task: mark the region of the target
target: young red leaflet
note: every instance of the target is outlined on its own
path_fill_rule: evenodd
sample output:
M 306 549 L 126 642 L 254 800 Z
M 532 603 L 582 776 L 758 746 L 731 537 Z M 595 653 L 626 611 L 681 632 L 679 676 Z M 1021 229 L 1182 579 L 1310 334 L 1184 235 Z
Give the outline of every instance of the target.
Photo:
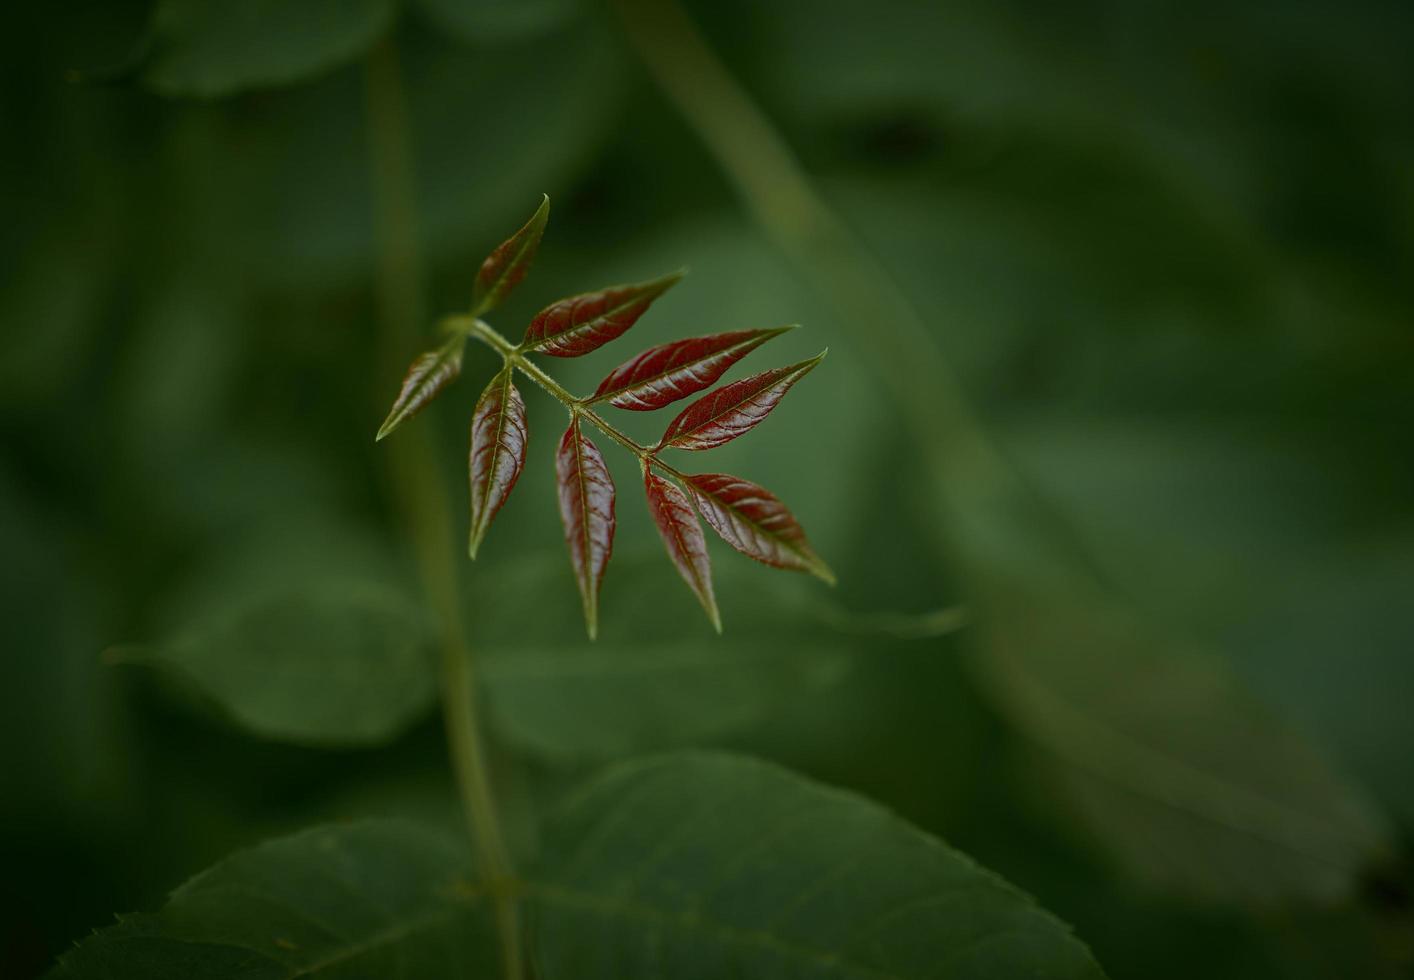
M 659 444 L 659 448 L 669 447 L 691 450 L 706 450 L 722 445 L 744 434 L 765 419 L 793 385 L 813 369 L 824 358 L 826 351 L 813 358 L 790 366 L 774 369 L 725 386 L 701 398 L 687 407 L 672 421 Z
M 594 401 L 606 401 L 618 408 L 640 411 L 654 410 L 710 387 L 734 364 L 765 342 L 794 328 L 783 327 L 775 329 L 747 330 L 681 340 L 651 348 L 619 366 L 602 381 L 593 397 Z
M 478 316 L 498 306 L 524 277 L 538 249 L 548 219 L 549 201 L 547 194 L 530 220 L 510 238 L 497 247 L 484 261 L 478 272 L 474 285 L 473 316 Z
M 581 432 L 579 420 L 574 418 L 560 441 L 556 459 L 556 469 L 559 506 L 572 565 L 581 594 L 587 631 L 591 640 L 597 635 L 597 603 L 600 584 L 611 555 L 615 526 L 615 489 L 611 476 L 600 452 Z
M 724 474 L 700 474 L 686 477 L 688 488 L 702 516 L 724 541 L 743 554 L 773 567 L 806 571 L 832 585 L 835 581 L 833 573 L 812 549 L 802 528 L 783 503 L 763 487 L 737 477 Z
M 478 400 L 471 423 L 469 467 L 471 525 L 468 548 L 470 556 L 474 559 L 490 523 L 509 495 L 522 470 L 526 454 L 528 435 L 525 406 L 519 391 L 513 385 L 513 370 L 509 365 L 496 375 Z
M 517 347 L 479 316 L 499 304 L 526 274 L 545 229 L 549 206 L 547 197 L 528 222 L 487 257 L 476 278 L 472 313 L 441 318 L 440 325 L 451 336 L 440 349 L 420 356 L 411 367 L 391 412 L 377 434 L 380 440 L 422 407 L 460 373 L 465 339 L 475 337 L 502 356 L 503 366 L 477 401 L 471 424 L 469 470 L 471 524 L 467 550 L 474 559 L 489 527 L 515 485 L 524 466 L 528 437 L 525 405 L 512 380 L 520 370 L 571 411 L 571 422 L 557 446 L 556 463 L 558 505 L 590 639 L 597 635 L 599 590 L 611 555 L 616 525 L 616 490 L 602 455 L 582 430 L 587 422 L 643 460 L 647 504 L 670 557 L 720 633 L 706 540 L 698 514 L 737 551 L 773 567 L 807 571 L 833 585 L 834 575 L 811 547 L 801 527 L 781 501 L 755 483 L 722 474 L 685 476 L 652 458 L 662 448 L 706 450 L 726 443 L 759 424 L 794 384 L 815 367 L 826 354 L 708 391 L 731 367 L 762 344 L 794 328 L 750 329 L 689 338 L 654 346 L 617 366 L 588 398 L 577 398 L 526 355 L 540 353 L 563 358 L 586 354 L 624 334 L 683 273 L 565 298 L 543 309 L 528 326 L 522 343 Z M 701 395 L 674 418 L 657 447 L 643 446 L 612 426 L 589 406 L 604 403 L 635 411 L 654 410 L 694 395 Z M 686 483 L 686 489 L 653 471 L 655 465 Z
M 411 365 L 405 377 L 398 395 L 387 417 L 376 434 L 376 441 L 381 441 L 402 423 L 416 414 L 430 402 L 447 384 L 458 376 L 461 370 L 465 340 L 465 336 L 453 336 L 440 349 L 422 354 Z
M 657 298 L 682 278 L 683 272 L 677 272 L 643 283 L 613 287 L 560 300 L 543 309 L 528 325 L 522 344 L 523 349 L 558 357 L 574 357 L 586 354 L 617 338 L 630 328 Z
M 722 626 L 712 587 L 710 560 L 701 526 L 686 495 L 673 483 L 645 468 L 645 490 L 650 511 L 671 559 L 702 605 L 717 632 L 721 632 Z

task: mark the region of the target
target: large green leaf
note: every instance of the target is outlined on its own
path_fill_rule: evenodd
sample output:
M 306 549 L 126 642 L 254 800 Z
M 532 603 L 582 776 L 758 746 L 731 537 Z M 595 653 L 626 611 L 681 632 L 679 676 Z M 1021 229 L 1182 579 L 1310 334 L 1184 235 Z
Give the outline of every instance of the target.
M 153 14 L 149 50 L 141 69 L 144 82 L 161 93 L 176 96 L 215 97 L 249 89 L 296 82 L 359 56 L 389 27 L 394 9 L 393 0 L 246 0 L 237 4 L 212 0 L 160 0 Z
M 724 755 L 688 754 L 629 764 L 600 777 L 567 803 L 548 827 L 543 872 L 531 889 L 537 955 L 545 980 L 670 976 L 677 980 L 729 977 L 866 978 L 1097 978 L 1103 972 L 1067 928 L 1004 881 L 870 801 L 810 782 L 773 765 Z
M 1316 748 L 1247 693 L 1218 660 L 1173 643 L 1121 609 L 1094 596 L 1057 590 L 1045 595 L 1020 587 L 994 592 L 983 626 L 987 643 L 978 662 L 1007 717 L 1040 748 L 1046 780 L 1090 830 L 1094 840 L 1133 873 L 1155 886 L 1201 899 L 1267 904 L 1294 899 L 1332 901 L 1349 897 L 1364 872 L 1390 853 L 1386 825 L 1361 791 L 1342 776 Z
M 470 859 L 460 843 L 424 827 L 397 821 L 369 821 L 316 828 L 236 853 L 179 887 L 159 913 L 132 915 L 86 939 L 64 957 L 52 975 L 58 980 L 206 980 L 278 980 L 282 978 L 426 977 L 481 978 L 493 975 L 497 956 L 487 934 L 490 916 L 471 878 Z
M 118 647 L 109 656 L 119 662 L 145 663 L 177 672 L 244 728 L 264 737 L 305 744 L 375 744 L 393 737 L 427 709 L 435 696 L 435 675 L 428 651 L 426 623 L 396 591 L 379 585 L 327 582 L 282 590 L 238 604 L 235 608 L 205 617 L 169 641 L 152 647 Z
M 609 32 L 586 25 L 573 42 L 528 74 L 522 69 L 542 52 L 533 41 L 474 51 L 424 31 L 406 30 L 397 36 L 418 192 L 418 232 L 433 270 L 449 275 L 442 309 L 458 308 L 470 300 L 471 278 L 483 257 L 545 192 L 568 186 L 599 152 L 624 91 L 620 82 L 623 60 L 616 57 Z M 374 251 L 365 72 L 338 71 L 267 97 L 181 107 L 162 148 L 181 175 L 159 193 L 175 227 L 169 232 L 191 240 L 207 264 L 252 275 L 260 282 L 303 292 L 324 282 L 367 283 Z M 553 296 L 542 282 L 527 301 Z M 476 138 L 465 138 L 468 119 L 476 119 Z M 490 99 L 499 110 L 485 111 Z
M 1050 513 L 1025 493 L 952 481 L 960 546 L 978 592 L 981 647 L 975 662 L 1006 718 L 1038 749 L 1035 768 L 1048 801 L 1058 801 L 1118 865 L 1151 887 L 1206 901 L 1257 904 L 1346 899 L 1392 850 L 1387 825 L 1369 799 L 1308 736 L 1255 697 L 1213 645 L 1213 635 L 1283 577 L 1338 522 L 1329 511 L 1334 481 L 1307 470 L 1310 460 L 1278 454 L 1275 439 L 1254 440 L 1152 425 L 1131 431 L 1093 424 L 1087 428 L 1051 427 L 1015 457 L 1030 462 L 1057 509 Z

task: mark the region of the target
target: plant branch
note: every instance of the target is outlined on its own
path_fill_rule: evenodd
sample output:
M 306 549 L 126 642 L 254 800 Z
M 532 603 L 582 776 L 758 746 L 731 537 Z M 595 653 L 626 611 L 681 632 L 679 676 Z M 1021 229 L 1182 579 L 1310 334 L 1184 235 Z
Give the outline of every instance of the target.
M 413 427 L 388 447 L 393 456 L 392 476 L 401 509 L 412 533 L 421 577 L 432 606 L 441 623 L 441 689 L 451 759 L 462 804 L 486 886 L 493 896 L 505 980 L 521 980 L 524 974 L 514 867 L 501 829 L 484 748 L 478 728 L 476 687 L 458 587 L 458 556 L 452 548 L 451 507 L 425 427 Z M 366 94 L 378 242 L 376 291 L 388 363 L 401 363 L 423 318 L 422 267 L 418 246 L 416 208 L 408 130 L 395 42 L 387 39 L 370 54 L 366 72 Z
M 482 319 L 470 317 L 453 317 L 446 320 L 445 327 L 475 337 L 500 354 L 507 364 L 511 364 L 562 404 L 572 415 L 590 423 L 611 439 L 635 455 L 644 465 L 651 465 L 680 479 L 685 479 L 685 474 L 660 459 L 655 448 L 642 445 L 602 417 L 592 406 L 593 398 L 577 398 L 545 371 L 526 357 L 526 352 L 511 342 Z

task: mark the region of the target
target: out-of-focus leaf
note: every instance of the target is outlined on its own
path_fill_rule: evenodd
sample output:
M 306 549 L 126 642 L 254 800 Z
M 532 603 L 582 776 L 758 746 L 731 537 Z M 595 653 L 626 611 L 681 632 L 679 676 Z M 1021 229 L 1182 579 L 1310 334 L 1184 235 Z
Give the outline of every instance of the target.
M 645 490 L 649 510 L 670 557 L 683 579 L 697 597 L 717 632 L 721 633 L 722 623 L 713 592 L 710 558 L 700 523 L 685 493 L 675 484 L 645 468 Z
M 1293 899 L 1335 901 L 1349 896 L 1362 872 L 1388 854 L 1387 828 L 1367 800 L 1298 733 L 1270 715 L 1214 660 L 1177 648 L 1130 617 L 1083 594 L 1000 590 L 993 595 L 982 631 L 988 642 L 978 663 L 1008 718 L 1040 747 L 1052 763 L 1051 777 L 1100 844 L 1128 869 L 1155 886 L 1205 900 L 1267 904 Z
M 822 786 L 773 765 L 728 755 L 689 754 L 633 763 L 611 770 L 570 798 L 548 826 L 542 870 L 530 893 L 537 918 L 536 949 L 546 980 L 620 978 L 654 971 L 680 978 L 798 976 L 802 977 L 977 978 L 983 977 L 1102 978 L 1103 972 L 1068 928 L 1003 880 L 877 805 L 851 794 Z
M 359 56 L 390 27 L 394 10 L 393 0 L 250 0 L 238 4 L 215 0 L 160 0 L 154 12 L 141 73 L 146 84 L 163 94 L 175 96 L 216 97 L 254 88 L 289 84 L 320 73 Z
M 494 377 L 477 402 L 471 424 L 469 470 L 471 521 L 469 539 L 469 555 L 475 558 L 489 525 L 511 492 L 523 468 L 528 444 L 528 426 L 524 402 L 514 383 L 514 370 L 508 365 Z
M 158 201 L 172 227 L 160 229 L 164 240 L 175 236 L 207 266 L 220 268 L 227 278 L 251 277 L 242 290 L 272 286 L 305 294 L 313 286 L 366 284 L 375 248 L 364 73 L 351 67 L 270 96 L 183 107 L 153 151 L 173 175 Z M 601 151 L 609 122 L 622 99 L 624 66 L 603 26 L 586 21 L 552 59 L 542 60 L 533 73 L 522 69 L 540 51 L 535 41 L 473 50 L 413 28 L 397 32 L 419 199 L 418 230 L 430 264 L 447 272 L 443 310 L 466 304 L 469 276 L 494 242 L 525 220 L 524 206 L 542 192 L 572 183 Z M 511 76 L 518 81 L 496 97 L 503 111 L 486 112 L 486 95 Z M 476 138 L 467 138 L 467 119 L 476 119 Z
M 465 334 L 458 334 L 449 338 L 439 349 L 421 354 L 410 366 L 389 414 L 378 430 L 375 440 L 380 441 L 405 421 L 418 413 L 448 384 L 460 374 L 466 340 Z
M 1051 412 L 1043 423 L 1008 431 L 1008 451 L 1066 514 L 1106 581 L 1119 582 L 1142 623 L 1119 627 L 1114 614 L 1075 608 L 1076 623 L 1098 616 L 1092 643 L 1073 638 L 1066 645 L 1084 649 L 1067 659 L 1082 676 L 1115 671 L 1108 687 L 1128 691 L 1134 684 L 1129 671 L 1171 688 L 1166 711 L 1149 711 L 1137 735 L 1186 756 L 1192 747 L 1183 737 L 1187 726 L 1229 731 L 1244 714 L 1266 737 L 1245 737 L 1228 778 L 1247 786 L 1258 772 L 1282 774 L 1292 782 L 1300 762 L 1280 763 L 1283 743 L 1302 745 L 1288 753 L 1317 755 L 1296 732 L 1278 725 L 1253 703 L 1259 696 L 1300 725 L 1301 734 L 1326 739 L 1337 761 L 1397 811 L 1409 804 L 1402 754 L 1407 713 L 1401 707 L 1414 692 L 1399 642 L 1411 617 L 1396 614 L 1408 560 L 1380 568 L 1395 553 L 1361 547 L 1359 562 L 1349 558 L 1357 540 L 1398 541 L 1379 509 L 1380 497 L 1361 490 L 1349 447 L 1320 432 L 1299 437 L 1272 425 L 1213 426 L 1058 422 Z M 1326 797 L 1333 807 L 1368 808 L 1324 758 L 1310 765 L 1316 785 L 1295 802 Z M 1194 656 L 1158 632 L 1164 623 L 1177 623 L 1204 649 L 1223 654 L 1231 668 Z M 1308 875 L 1307 861 L 1288 861 L 1281 876 L 1253 874 L 1276 888 L 1297 888 L 1287 878 Z M 1329 866 L 1349 889 L 1361 859 L 1353 855 Z M 1179 870 L 1201 880 L 1211 862 L 1196 859 Z M 1267 844 L 1258 844 L 1251 859 L 1277 861 Z M 1242 862 L 1211 863 L 1240 879 Z M 1232 883 L 1219 875 L 1204 892 L 1221 892 Z M 1091 676 L 1088 698 L 1107 684 Z M 1119 654 L 1125 643 L 1138 648 L 1132 658 Z M 1225 755 L 1216 745 L 1205 752 L 1216 761 Z M 1107 815 L 1102 807 L 1091 806 L 1097 824 Z
M 675 272 L 651 281 L 609 288 L 556 301 L 536 315 L 528 325 L 522 344 L 524 349 L 557 357 L 576 357 L 590 352 L 620 336 L 633 326 L 654 301 L 682 278 L 683 272 Z
M 312 745 L 372 745 L 390 740 L 428 709 L 435 696 L 435 677 L 428 651 L 428 629 L 422 618 L 395 590 L 368 585 L 327 582 L 280 590 L 242 603 L 220 615 L 209 615 L 158 646 L 115 647 L 108 656 L 112 662 L 146 664 L 174 672 L 211 700 L 238 725 L 261 737 Z
M 855 665 L 848 627 L 822 621 L 818 599 L 803 580 L 770 575 L 743 562 L 721 575 L 718 592 L 731 606 L 733 626 L 728 644 L 708 632 L 682 629 L 684 618 L 693 615 L 692 603 L 655 550 L 615 555 L 615 573 L 601 600 L 599 638 L 589 642 L 558 555 L 546 554 L 499 566 L 473 587 L 472 639 L 480 656 L 491 725 L 508 746 L 559 765 L 609 761 L 649 751 L 714 744 L 751 734 L 791 707 L 836 689 Z
M 507 743 L 535 757 L 564 764 L 621 759 L 645 750 L 716 743 L 756 728 L 778 708 L 838 684 L 852 666 L 848 651 L 837 641 L 801 643 L 793 636 L 752 632 L 743 637 L 734 624 L 731 644 L 665 635 L 636 643 L 528 645 L 489 651 L 482 657 L 493 725 Z M 634 610 L 618 605 L 626 616 Z
M 1414 668 L 1408 653 L 1414 649 L 1414 608 L 1410 601 L 1410 583 L 1414 581 L 1414 528 L 1379 530 L 1376 540 L 1357 544 L 1312 566 L 1298 570 L 1222 639 L 1234 652 L 1234 667 L 1252 686 L 1331 744 L 1354 774 L 1360 777 L 1403 824 L 1414 825 L 1414 781 L 1409 778 L 1409 746 L 1414 743 Z
M 794 328 L 783 327 L 769 330 L 747 330 L 686 339 L 650 348 L 616 368 L 600 384 L 594 395 L 594 401 L 607 401 L 615 407 L 638 411 L 654 410 L 710 387 L 734 364 L 765 342 Z
M 580 12 L 580 0 L 415 0 L 416 4 L 433 22 L 444 30 L 468 42 L 483 44 L 539 36 L 565 24 Z
M 707 395 L 690 405 L 670 423 L 659 446 L 690 450 L 710 449 L 724 444 L 748 432 L 767 417 L 793 385 L 813 369 L 826 356 L 823 352 L 813 358 L 790 366 L 770 370 L 725 386 Z
M 549 216 L 549 197 L 544 195 L 541 204 L 526 224 L 493 251 L 484 261 L 477 274 L 474 291 L 473 315 L 478 316 L 498 306 L 525 276 L 538 250 Z
M 87 938 L 64 957 L 52 975 L 58 980 L 229 980 L 236 977 L 288 980 L 311 978 L 406 976 L 481 978 L 495 973 L 497 953 L 490 933 L 491 911 L 482 893 L 473 883 L 469 856 L 460 841 L 427 827 L 390 819 L 318 827 L 237 852 L 176 889 L 160 912 L 129 916 Z
M 781 501 L 762 487 L 740 478 L 724 474 L 688 475 L 686 482 L 701 515 L 725 541 L 742 554 L 774 567 L 806 571 L 831 584 L 835 581 L 833 573 L 813 550 L 798 522 Z
M 598 630 L 598 597 L 600 585 L 612 552 L 615 523 L 615 486 L 599 449 L 582 433 L 578 417 L 572 419 L 559 445 L 556 458 L 556 472 L 559 507 L 572 566 L 581 596 L 586 629 L 590 640 L 594 639 Z

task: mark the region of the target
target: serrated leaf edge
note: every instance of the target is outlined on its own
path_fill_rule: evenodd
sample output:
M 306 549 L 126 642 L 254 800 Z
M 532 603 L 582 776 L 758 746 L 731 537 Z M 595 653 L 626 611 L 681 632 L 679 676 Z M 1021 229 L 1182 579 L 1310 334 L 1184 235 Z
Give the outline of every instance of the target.
M 837 579 L 833 572 L 807 542 L 802 545 L 785 540 L 732 506 L 701 490 L 693 481 L 699 477 L 715 474 L 692 474 L 685 477 L 684 481 L 689 495 L 703 520 L 722 540 L 739 553 L 769 567 L 805 571 L 831 586 L 837 585 Z M 699 501 L 699 497 L 709 497 L 731 512 L 762 535 L 776 541 L 784 548 L 800 558 L 803 567 L 793 569 L 768 562 L 738 547 L 716 524 L 709 515 L 709 510 Z M 799 528 L 799 522 L 780 499 L 764 487 L 740 477 L 730 477 L 744 483 L 748 483 L 771 496 L 784 508 Z
M 740 350 L 741 352 L 723 373 L 756 349 L 773 339 L 798 328 L 800 324 L 790 324 L 785 326 L 763 330 L 732 345 L 698 359 L 700 361 L 722 356 Z M 656 384 L 685 369 L 691 362 L 687 363 L 619 388 L 602 392 L 598 390 L 587 400 L 588 404 L 608 403 L 624 410 L 638 410 L 631 407 L 616 404 L 615 400 L 629 392 Z M 712 339 L 714 334 L 685 338 L 648 348 L 614 368 L 606 377 L 606 381 L 633 361 L 648 354 L 681 344 Z M 696 391 L 680 397 L 690 397 Z
M 699 431 L 738 409 L 747 401 L 761 394 L 759 390 L 741 401 L 706 420 L 688 432 L 678 432 L 669 436 L 677 422 L 691 412 L 694 407 L 723 389 L 719 388 L 708 392 L 684 408 L 669 424 L 664 436 L 650 451 L 655 455 L 665 448 L 681 448 L 687 451 L 705 451 L 679 445 L 679 441 L 686 435 Z M 773 386 L 785 383 L 788 389 L 797 383 L 826 357 L 830 349 L 826 348 L 812 358 L 778 369 L 771 369 L 752 377 L 758 377 L 780 369 L 783 373 Z M 741 380 L 728 384 L 741 384 Z M 733 440 L 739 436 L 733 436 L 728 441 Z M 753 380 L 748 378 L 743 381 Z
M 514 369 L 508 363 L 493 379 L 481 396 L 473 413 L 473 427 L 482 402 L 493 390 L 497 382 L 501 383 L 501 409 L 498 414 L 493 453 L 493 464 L 487 468 L 485 485 L 482 490 L 482 510 L 473 514 L 468 541 L 468 554 L 471 559 L 475 560 L 481 544 L 500 505 L 492 505 L 489 500 L 490 482 L 496 472 L 494 462 L 504 450 L 501 444 L 501 436 L 504 432 L 512 397 L 519 399 L 519 393 L 514 384 Z M 519 475 L 519 469 L 506 490 L 501 503 L 508 497 Z M 476 500 L 473 494 L 472 503 Z
M 544 349 L 560 340 L 584 329 L 593 322 L 608 319 L 635 303 L 646 301 L 650 304 L 662 296 L 665 292 L 684 278 L 688 271 L 685 267 L 660 277 L 640 282 L 613 285 L 556 300 L 540 310 L 532 320 L 532 325 L 553 308 L 568 301 L 591 295 L 622 290 L 635 290 L 634 294 L 614 307 L 596 315 L 590 320 L 553 334 L 549 334 L 532 341 L 528 338 L 529 329 L 518 350 L 525 353 L 541 353 L 551 356 L 563 356 Z

